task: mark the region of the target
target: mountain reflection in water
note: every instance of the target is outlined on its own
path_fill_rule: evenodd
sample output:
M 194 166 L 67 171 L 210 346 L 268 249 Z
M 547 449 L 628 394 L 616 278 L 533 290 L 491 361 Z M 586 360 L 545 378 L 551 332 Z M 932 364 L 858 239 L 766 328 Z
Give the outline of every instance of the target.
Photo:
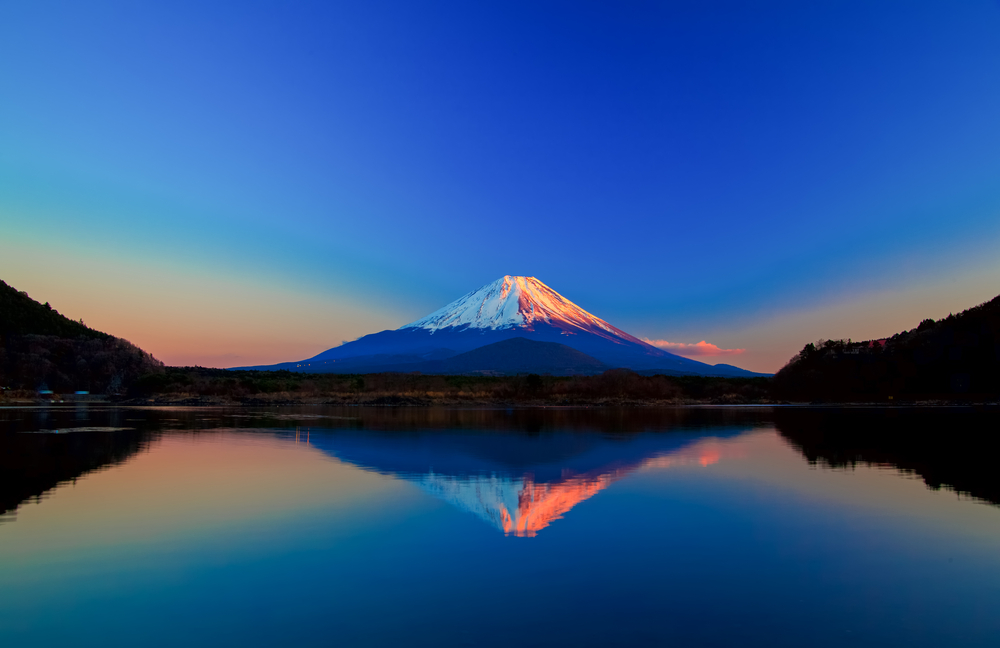
M 455 477 L 431 473 L 415 481 L 426 491 L 482 518 L 508 535 L 523 537 L 533 537 L 579 503 L 591 497 L 632 472 L 646 468 L 665 467 L 684 464 L 710 465 L 719 461 L 720 453 L 715 444 L 700 444 L 696 452 L 682 450 L 670 455 L 651 457 L 637 464 L 626 465 L 603 472 L 599 469 L 582 474 L 570 474 L 551 482 L 537 482 L 531 473 L 519 478 L 506 478 L 495 475 L 485 476 Z
M 619 438 L 578 433 L 571 438 L 545 440 L 520 436 L 508 436 L 498 440 L 492 435 L 475 435 L 456 438 L 447 433 L 428 432 L 400 439 L 389 439 L 381 435 L 318 435 L 311 437 L 313 445 L 339 458 L 362 468 L 407 479 L 425 491 L 481 518 L 506 534 L 521 537 L 532 537 L 580 503 L 631 473 L 646 468 L 688 464 L 707 466 L 719 461 L 721 447 L 712 439 L 681 432 L 647 437 Z M 551 442 L 567 444 L 574 453 L 553 458 L 546 452 Z M 738 436 L 747 428 L 728 428 L 713 429 L 713 436 Z
M 672 409 L 666 410 L 563 409 L 499 410 L 314 408 L 285 408 L 279 411 L 182 409 L 46 408 L 0 411 L 0 512 L 11 512 L 28 499 L 45 497 L 53 489 L 93 471 L 117 465 L 145 449 L 164 433 L 207 433 L 213 430 L 260 430 L 279 435 L 292 433 L 310 440 L 310 446 L 360 468 L 405 479 L 431 494 L 475 514 L 509 536 L 532 537 L 578 504 L 634 471 L 649 467 L 690 463 L 705 465 L 718 460 L 718 449 L 705 443 L 704 436 L 733 437 L 767 421 L 766 411 Z M 122 426 L 134 426 L 129 430 L 112 430 Z
M 405 431 L 380 429 L 382 421 L 364 418 L 364 429 L 326 433 L 317 430 L 310 438 L 311 445 L 341 460 L 370 471 L 406 479 L 431 494 L 476 515 L 507 535 L 531 538 L 577 505 L 633 472 L 649 467 L 685 464 L 709 465 L 719 460 L 720 449 L 713 439 L 739 436 L 763 422 L 758 412 L 675 410 L 637 410 L 632 412 L 600 410 L 482 410 L 453 412 L 465 426 L 427 429 L 418 414 Z
M 1000 504 L 1000 480 L 994 461 L 1000 446 L 1000 416 L 997 412 L 967 408 L 875 408 L 553 409 L 338 408 L 296 407 L 266 410 L 71 408 L 0 409 L 0 514 L 12 512 L 24 501 L 44 497 L 49 490 L 93 471 L 114 466 L 149 448 L 161 434 L 240 429 L 285 436 L 301 431 L 313 447 L 361 469 L 405 479 L 425 491 L 483 519 L 506 535 L 530 538 L 567 514 L 571 509 L 630 474 L 647 468 L 683 465 L 712 465 L 726 454 L 724 439 L 772 426 L 813 465 L 840 469 L 862 464 L 885 466 L 920 476 L 931 489 L 945 487 L 994 504 Z

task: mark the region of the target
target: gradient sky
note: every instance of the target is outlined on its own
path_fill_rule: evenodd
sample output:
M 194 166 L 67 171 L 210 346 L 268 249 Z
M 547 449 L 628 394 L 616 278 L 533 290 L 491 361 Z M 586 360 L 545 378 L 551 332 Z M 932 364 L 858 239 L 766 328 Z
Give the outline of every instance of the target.
M 697 358 L 774 372 L 809 340 L 880 337 L 982 302 L 1000 293 L 1000 2 L 866 2 L 298 2 L 58 2 L 9 0 L 0 4 L 0 279 L 94 327 L 127 338 L 168 363 L 225 366 L 303 359 L 361 334 L 401 326 L 504 274 L 534 275 L 586 309 L 637 336 L 691 346 L 701 341 L 744 354 Z

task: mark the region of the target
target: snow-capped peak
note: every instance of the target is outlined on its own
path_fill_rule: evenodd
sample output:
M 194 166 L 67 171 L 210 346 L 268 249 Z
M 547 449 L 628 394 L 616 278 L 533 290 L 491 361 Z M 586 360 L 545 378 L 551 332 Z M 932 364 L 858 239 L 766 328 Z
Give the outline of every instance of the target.
M 531 330 L 536 324 L 544 323 L 571 333 L 581 330 L 643 343 L 584 310 L 555 291 L 539 280 L 533 277 L 507 275 L 470 293 L 423 318 L 400 328 L 407 329 L 419 328 L 434 331 L 454 327 L 492 329 L 526 328 Z

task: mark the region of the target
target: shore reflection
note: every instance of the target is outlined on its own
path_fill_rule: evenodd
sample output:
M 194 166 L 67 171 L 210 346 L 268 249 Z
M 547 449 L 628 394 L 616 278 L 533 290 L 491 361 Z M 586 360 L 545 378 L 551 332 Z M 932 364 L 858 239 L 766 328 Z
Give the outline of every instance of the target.
M 779 433 L 813 465 L 837 469 L 851 469 L 858 465 L 887 467 L 920 477 L 928 487 L 935 490 L 945 488 L 1000 506 L 1000 473 L 997 469 L 997 457 L 1000 452 L 1000 413 L 995 409 L 963 407 L 940 407 L 936 408 L 843 408 L 775 409 L 774 421 Z
M 294 407 L 280 410 L 74 407 L 0 409 L 0 514 L 10 514 L 26 501 L 47 497 L 50 491 L 94 471 L 115 466 L 148 449 L 163 434 L 203 434 L 218 430 L 253 430 L 281 437 L 291 435 L 337 458 L 367 470 L 401 477 L 465 510 L 473 512 L 507 534 L 530 537 L 564 515 L 567 511 L 631 472 L 653 462 L 678 461 L 664 457 L 705 434 L 734 435 L 767 421 L 766 411 L 565 409 L 485 410 Z
M 366 470 L 410 481 L 426 492 L 474 514 L 508 536 L 533 537 L 581 504 L 637 470 L 684 465 L 711 465 L 721 459 L 724 445 L 713 441 L 772 426 L 811 464 L 840 470 L 861 464 L 888 467 L 919 476 L 932 489 L 946 488 L 994 504 L 1000 504 L 1000 479 L 993 460 L 1000 448 L 1000 416 L 996 411 L 966 408 L 885 408 L 547 409 L 348 408 L 296 407 L 266 410 L 190 408 L 130 409 L 75 406 L 0 410 L 0 515 L 12 513 L 25 501 L 46 497 L 49 491 L 93 471 L 115 466 L 148 449 L 162 434 L 201 434 L 236 429 L 301 440 L 337 459 Z

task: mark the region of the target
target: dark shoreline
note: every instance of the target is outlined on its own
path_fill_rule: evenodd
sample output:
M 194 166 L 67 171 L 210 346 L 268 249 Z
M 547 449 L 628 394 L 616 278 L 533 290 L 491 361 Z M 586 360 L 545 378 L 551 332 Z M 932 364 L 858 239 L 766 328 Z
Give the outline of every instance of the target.
M 104 407 L 220 407 L 228 408 L 327 406 L 360 407 L 381 407 L 514 408 L 628 408 L 739 407 L 826 410 L 830 411 L 873 408 L 897 410 L 920 408 L 987 409 L 1000 408 L 1000 399 L 963 401 L 934 399 L 907 401 L 798 402 L 764 400 L 736 402 L 719 399 L 700 399 L 647 400 L 623 398 L 580 399 L 559 401 L 540 399 L 465 399 L 457 398 L 396 395 L 373 395 L 368 398 L 359 398 L 346 395 L 342 397 L 288 398 L 280 394 L 261 394 L 242 399 L 196 396 L 185 394 L 166 394 L 147 398 L 119 398 L 96 395 L 83 399 L 69 395 L 52 398 L 0 398 L 0 408 L 34 408 L 38 407 L 75 408 L 82 405 Z

